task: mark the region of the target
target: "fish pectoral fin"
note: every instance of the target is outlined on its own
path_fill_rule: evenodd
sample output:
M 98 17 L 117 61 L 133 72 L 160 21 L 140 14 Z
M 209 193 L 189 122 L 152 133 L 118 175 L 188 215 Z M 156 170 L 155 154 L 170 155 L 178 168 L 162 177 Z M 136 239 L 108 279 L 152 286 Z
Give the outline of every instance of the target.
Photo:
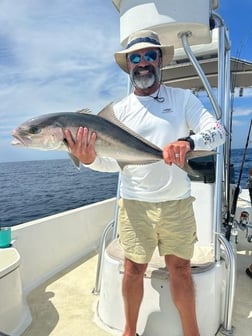
M 79 158 L 78 160 L 75 156 L 70 153 L 69 154 L 70 158 L 74 165 L 77 169 L 80 169 L 80 163 Z

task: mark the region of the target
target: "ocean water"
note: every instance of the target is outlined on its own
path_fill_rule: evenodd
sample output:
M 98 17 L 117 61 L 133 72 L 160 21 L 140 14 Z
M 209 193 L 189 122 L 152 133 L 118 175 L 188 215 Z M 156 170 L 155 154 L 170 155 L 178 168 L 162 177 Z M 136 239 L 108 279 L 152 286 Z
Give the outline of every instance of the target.
M 241 169 L 241 167 L 244 155 L 244 149 L 232 149 L 231 154 L 231 163 L 233 164 L 234 170 L 234 182 L 237 183 Z M 240 186 L 243 188 L 246 188 L 247 178 L 248 180 L 249 171 L 252 167 L 252 148 L 248 148 L 245 154 L 245 159 L 243 168 L 242 173 Z
M 118 174 L 96 172 L 83 167 L 79 170 L 75 169 L 71 161 L 67 159 L 65 160 L 57 160 L 35 161 L 18 162 L 0 163 L 0 226 L 12 226 L 43 217 L 79 207 L 109 198 L 116 196 L 117 188 Z M 240 172 L 244 149 L 234 149 L 231 156 L 235 174 L 235 181 L 236 183 Z M 248 170 L 252 167 L 252 147 L 247 150 L 241 183 L 241 187 L 245 187 L 248 174 Z
M 34 161 L 18 162 L 0 163 L 0 226 L 12 226 L 43 217 L 79 207 L 109 198 L 116 196 L 117 190 L 117 186 L 118 174 L 96 172 L 81 166 L 80 170 L 75 168 L 70 160 L 56 160 Z

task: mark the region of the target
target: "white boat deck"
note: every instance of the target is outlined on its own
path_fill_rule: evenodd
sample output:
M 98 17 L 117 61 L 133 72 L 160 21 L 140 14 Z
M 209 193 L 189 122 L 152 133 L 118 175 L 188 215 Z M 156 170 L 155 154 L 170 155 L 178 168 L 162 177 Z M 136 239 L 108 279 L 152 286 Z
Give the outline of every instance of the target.
M 97 297 L 91 293 L 94 286 L 97 260 L 97 256 L 90 256 L 90 259 L 82 259 L 65 270 L 52 278 L 31 292 L 28 298 L 28 302 L 32 316 L 32 323 L 21 336 L 40 336 L 53 335 L 62 336 L 69 335 L 76 336 L 87 335 L 104 336 L 109 334 L 97 326 L 98 325 L 94 322 L 95 308 Z
M 28 297 L 28 301 L 31 311 L 33 322 L 21 336 L 43 336 L 52 335 L 59 336 L 68 335 L 77 336 L 86 335 L 103 336 L 112 335 L 109 331 L 102 328 L 95 321 L 95 313 L 98 297 L 91 294 L 95 283 L 97 256 L 90 256 L 90 259 L 82 259 L 78 262 L 52 278 L 31 292 Z M 252 261 L 252 244 L 246 241 L 244 232 L 239 231 L 239 242 L 237 246 L 237 287 L 236 292 L 233 318 L 232 322 L 235 328 L 234 336 L 247 336 L 251 335 L 252 321 L 252 280 L 245 274 L 245 270 Z M 114 336 L 119 333 L 113 332 Z

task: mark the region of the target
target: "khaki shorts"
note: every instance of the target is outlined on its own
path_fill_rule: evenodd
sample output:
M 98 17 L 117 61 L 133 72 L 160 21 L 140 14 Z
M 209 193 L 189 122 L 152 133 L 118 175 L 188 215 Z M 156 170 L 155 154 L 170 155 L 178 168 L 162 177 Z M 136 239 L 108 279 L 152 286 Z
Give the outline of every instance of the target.
M 124 251 L 125 257 L 137 263 L 148 263 L 150 260 L 157 245 L 161 256 L 170 255 L 174 255 L 187 260 L 192 259 L 194 248 L 194 244 L 197 240 L 196 231 L 196 226 L 192 203 L 195 200 L 193 196 L 188 198 L 180 200 L 156 203 L 152 203 L 132 200 L 119 199 L 119 215 L 118 219 L 119 235 L 119 240 Z

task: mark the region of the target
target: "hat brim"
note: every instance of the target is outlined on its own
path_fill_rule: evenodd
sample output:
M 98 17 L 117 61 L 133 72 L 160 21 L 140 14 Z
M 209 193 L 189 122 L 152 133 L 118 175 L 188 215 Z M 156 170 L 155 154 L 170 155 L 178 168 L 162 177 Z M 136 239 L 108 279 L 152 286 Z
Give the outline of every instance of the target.
M 127 63 L 127 54 L 144 49 L 149 48 L 156 48 L 161 49 L 162 53 L 162 67 L 163 67 L 169 64 L 172 60 L 174 56 L 174 47 L 172 46 L 160 45 L 156 45 L 149 43 L 141 43 L 141 45 L 137 44 L 129 48 L 115 53 L 114 56 L 117 63 L 121 68 L 121 69 L 127 73 L 129 73 L 129 71 Z

